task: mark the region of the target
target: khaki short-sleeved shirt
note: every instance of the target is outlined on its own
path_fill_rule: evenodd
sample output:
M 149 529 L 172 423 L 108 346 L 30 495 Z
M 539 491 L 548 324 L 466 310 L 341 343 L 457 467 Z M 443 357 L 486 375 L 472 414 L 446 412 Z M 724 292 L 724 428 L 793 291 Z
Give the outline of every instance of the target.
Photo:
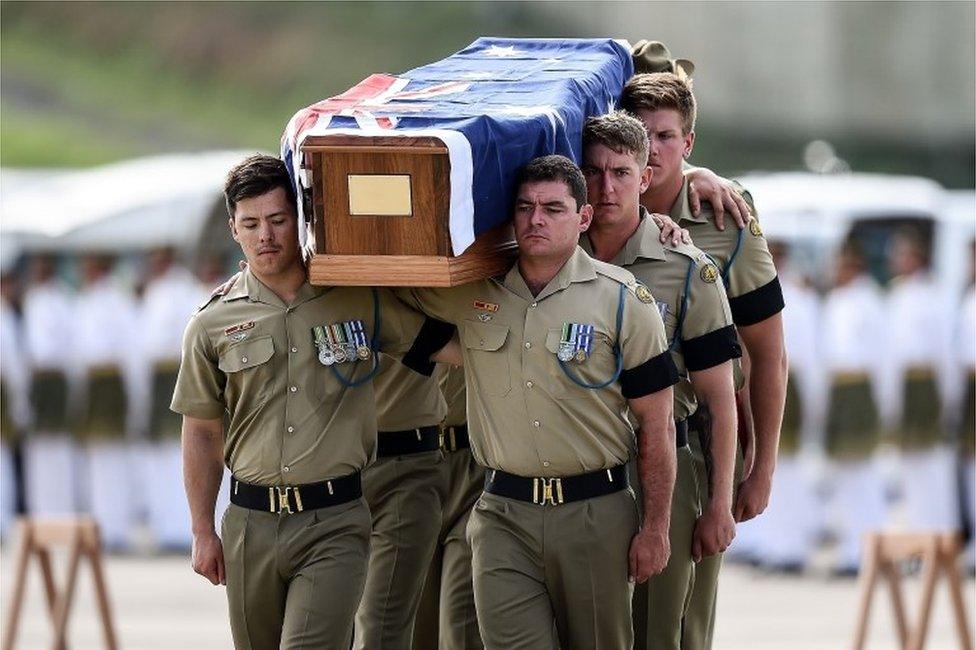
M 407 367 L 397 359 L 385 354 L 380 354 L 380 370 L 374 381 L 378 432 L 391 431 L 398 431 L 441 424 L 448 409 L 436 378 L 422 375 Z
M 447 404 L 448 411 L 443 424 L 450 426 L 466 424 L 467 420 L 465 380 L 463 367 L 458 367 L 445 364 L 439 364 L 437 370 L 441 390 Z
M 783 295 L 772 258 L 758 220 L 753 218 L 744 230 L 731 225 L 721 232 L 714 226 L 714 213 L 708 203 L 703 203 L 699 216 L 693 216 L 688 200 L 688 180 L 686 179 L 670 213 L 671 218 L 682 227 L 688 229 L 695 246 L 707 253 L 719 267 L 725 286 L 734 322 L 739 327 L 758 323 L 780 312 L 784 307 Z M 750 195 L 745 191 L 743 195 L 755 216 L 756 212 Z
M 592 259 L 579 248 L 538 296 L 532 295 L 516 265 L 504 276 L 449 289 L 418 290 L 413 293 L 425 312 L 457 326 L 462 347 L 468 399 L 468 422 L 474 456 L 481 465 L 523 476 L 568 476 L 608 468 L 627 462 L 633 455 L 635 442 L 627 401 L 674 385 L 678 375 L 668 352 L 663 323 L 648 292 L 636 292 L 638 285 L 630 272 Z M 564 366 L 581 381 L 597 385 L 612 378 L 618 365 L 612 346 L 619 340 L 623 372 L 619 379 L 600 389 L 592 390 L 579 386 L 563 371 L 557 358 L 566 325 L 593 325 L 592 349 L 584 362 L 567 361 Z M 625 305 L 620 329 L 616 324 L 620 295 Z
M 698 248 L 684 244 L 662 244 L 659 239 L 660 229 L 641 207 L 641 222 L 637 229 L 611 263 L 625 268 L 650 289 L 664 324 L 672 356 L 681 378 L 675 389 L 674 414 L 675 420 L 684 420 L 697 409 L 697 401 L 688 377 L 688 371 L 704 370 L 741 356 L 725 290 L 716 265 Z M 592 251 L 589 239 L 584 236 L 580 245 L 588 252 Z
M 215 297 L 190 320 L 184 335 L 182 359 L 171 408 L 182 415 L 204 419 L 229 418 L 224 444 L 225 463 L 240 481 L 261 485 L 294 485 L 315 482 L 361 470 L 375 453 L 376 427 L 372 382 L 350 388 L 334 374 L 339 373 L 349 381 L 364 379 L 373 367 L 376 350 L 366 359 L 327 366 L 320 362 L 312 328 L 360 319 L 369 340 L 376 336 L 378 347 L 392 354 L 408 354 L 419 345 L 423 316 L 406 308 L 387 291 L 355 287 L 316 287 L 305 283 L 289 306 L 247 270 L 224 297 Z

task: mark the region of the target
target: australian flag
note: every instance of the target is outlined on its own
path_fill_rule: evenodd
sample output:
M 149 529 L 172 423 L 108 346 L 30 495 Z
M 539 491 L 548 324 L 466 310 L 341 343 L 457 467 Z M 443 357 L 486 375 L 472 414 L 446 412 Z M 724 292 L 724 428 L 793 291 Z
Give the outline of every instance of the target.
M 454 255 L 460 255 L 478 235 L 508 220 L 511 211 L 517 170 L 538 155 L 560 154 L 581 162 L 581 131 L 586 118 L 610 112 L 634 69 L 627 43 L 611 39 L 526 39 L 480 38 L 464 49 L 446 59 L 396 75 L 374 74 L 342 94 L 321 101 L 299 111 L 290 120 L 282 137 L 282 155 L 298 187 L 301 191 L 301 144 L 307 136 L 331 133 L 370 136 L 438 137 L 448 147 L 451 167 L 450 231 Z

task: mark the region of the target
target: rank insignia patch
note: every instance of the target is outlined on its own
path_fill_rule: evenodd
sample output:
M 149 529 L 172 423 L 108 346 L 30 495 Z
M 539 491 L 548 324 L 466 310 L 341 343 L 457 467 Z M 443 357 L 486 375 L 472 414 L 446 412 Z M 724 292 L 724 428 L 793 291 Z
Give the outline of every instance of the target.
M 240 323 L 224 329 L 224 334 L 230 337 L 234 335 L 251 329 L 255 327 L 255 321 L 249 321 L 244 323 Z M 234 338 L 234 340 L 240 340 L 246 337 L 246 335 L 239 338 Z
M 480 300 L 473 301 L 473 306 L 475 309 L 494 313 L 500 309 L 498 304 Z
M 761 227 L 758 221 L 754 218 L 749 221 L 749 229 L 752 235 L 759 237 L 763 235 Z
M 562 334 L 557 353 L 557 358 L 562 362 L 573 360 L 579 363 L 584 362 L 592 351 L 594 332 L 593 324 L 564 323 L 562 327 Z
M 715 283 L 719 276 L 718 268 L 712 263 L 708 263 L 701 267 L 700 276 L 703 281 L 707 283 Z
M 648 288 L 643 284 L 638 283 L 635 288 L 635 294 L 638 299 L 645 304 L 649 304 L 655 301 L 654 300 L 652 294 Z

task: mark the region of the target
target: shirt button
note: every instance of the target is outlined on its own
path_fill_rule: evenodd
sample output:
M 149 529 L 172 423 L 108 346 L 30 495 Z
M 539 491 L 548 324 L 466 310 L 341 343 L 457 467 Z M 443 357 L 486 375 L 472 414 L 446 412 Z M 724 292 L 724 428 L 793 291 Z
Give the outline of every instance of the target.
M 525 342 L 524 346 L 526 350 L 527 349 L 531 349 L 532 345 L 531 342 Z
M 550 462 L 548 461 L 543 461 L 542 465 L 547 468 L 550 466 Z
M 293 426 L 288 426 L 287 428 L 287 432 L 289 433 L 293 433 L 295 429 L 294 428 Z
M 290 471 L 290 467 L 288 466 L 284 466 L 282 471 L 286 473 Z
M 248 360 L 247 357 L 242 357 L 241 359 L 242 363 L 247 363 Z
M 532 302 L 530 305 L 531 308 L 536 308 L 538 304 L 537 302 Z
M 533 426 L 537 428 L 539 428 L 541 425 L 540 421 L 536 420 L 534 421 L 533 422 Z
M 532 388 L 534 384 L 533 383 L 531 380 L 525 382 L 525 386 L 528 388 Z
M 292 353 L 296 353 L 298 352 L 298 348 L 296 347 L 292 347 L 291 350 Z
M 297 386 L 291 386 L 290 389 L 291 392 L 294 393 L 298 391 L 298 390 Z

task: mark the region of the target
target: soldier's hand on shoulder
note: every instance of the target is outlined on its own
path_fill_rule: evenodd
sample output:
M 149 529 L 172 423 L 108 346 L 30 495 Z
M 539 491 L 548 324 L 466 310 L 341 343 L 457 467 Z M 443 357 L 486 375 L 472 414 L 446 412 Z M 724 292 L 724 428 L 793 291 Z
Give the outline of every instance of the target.
M 667 530 L 662 532 L 645 527 L 638 532 L 632 540 L 629 553 L 629 578 L 632 583 L 642 584 L 652 576 L 661 573 L 667 565 L 670 554 L 670 544 Z
M 661 231 L 660 238 L 660 243 L 670 243 L 675 246 L 681 243 L 692 244 L 692 239 L 688 230 L 682 228 L 667 215 L 656 213 L 649 215 Z
M 701 210 L 701 205 L 703 200 L 707 202 L 712 206 L 716 226 L 720 231 L 725 229 L 726 210 L 740 229 L 745 228 L 751 216 L 751 211 L 747 202 L 733 184 L 706 168 L 695 168 L 686 172 L 689 182 L 689 203 L 693 215 L 698 216 Z
M 221 540 L 214 531 L 207 534 L 193 536 L 191 560 L 193 570 L 206 578 L 214 585 L 226 585 L 225 567 Z

